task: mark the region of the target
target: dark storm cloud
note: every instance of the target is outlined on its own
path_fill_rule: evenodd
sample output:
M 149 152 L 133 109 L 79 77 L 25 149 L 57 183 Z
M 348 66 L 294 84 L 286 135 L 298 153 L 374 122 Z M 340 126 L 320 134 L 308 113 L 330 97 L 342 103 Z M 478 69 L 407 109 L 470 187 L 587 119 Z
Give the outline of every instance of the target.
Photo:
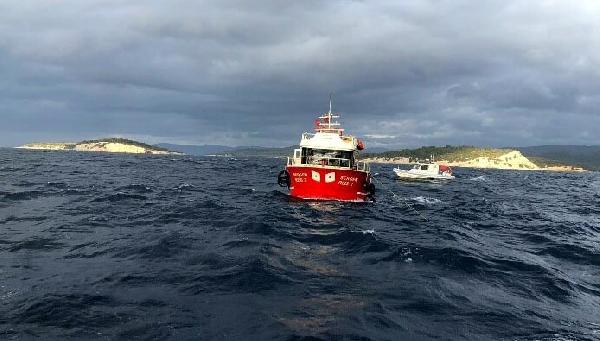
M 596 1 L 567 2 L 473 1 L 307 1 L 286 3 L 282 1 L 78 1 L 7 1 L 0 3 L 0 145 L 12 145 L 40 139 L 64 140 L 115 135 L 127 136 L 155 142 L 285 145 L 295 143 L 300 131 L 310 129 L 314 114 L 327 108 L 327 93 L 335 91 L 335 108 L 344 114 L 343 122 L 351 132 L 366 136 L 371 145 L 471 144 L 516 145 L 551 143 L 600 143 L 597 132 L 600 128 L 600 43 L 598 39 L 600 8 Z

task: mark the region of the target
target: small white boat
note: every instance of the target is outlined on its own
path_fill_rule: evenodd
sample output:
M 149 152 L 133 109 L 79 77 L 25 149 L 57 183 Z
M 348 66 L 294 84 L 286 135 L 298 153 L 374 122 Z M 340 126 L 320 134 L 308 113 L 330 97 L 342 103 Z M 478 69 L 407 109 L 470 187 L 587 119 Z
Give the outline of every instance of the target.
M 425 163 L 421 164 L 416 164 L 412 169 L 408 170 L 404 170 L 399 168 L 395 168 L 394 171 L 399 178 L 406 180 L 448 180 L 456 178 L 452 174 L 452 169 L 448 166 L 444 165 L 440 165 L 433 163 Z

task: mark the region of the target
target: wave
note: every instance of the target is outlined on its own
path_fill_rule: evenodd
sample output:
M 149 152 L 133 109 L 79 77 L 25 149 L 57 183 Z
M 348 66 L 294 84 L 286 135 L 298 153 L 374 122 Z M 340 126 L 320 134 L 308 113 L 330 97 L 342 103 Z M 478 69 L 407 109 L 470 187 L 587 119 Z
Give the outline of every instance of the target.
M 126 247 L 119 251 L 115 251 L 113 257 L 120 258 L 127 258 L 131 257 L 151 259 L 158 259 L 162 260 L 175 257 L 189 249 L 191 241 L 188 239 L 184 238 L 178 233 L 172 233 L 159 239 L 155 242 L 145 243 L 139 246 L 133 247 Z
M 4 219 L 5 220 L 0 220 L 0 224 L 3 224 L 11 222 L 40 222 L 48 219 L 48 217 L 40 216 L 19 216 L 9 215 L 9 216 Z
M 30 299 L 22 304 L 22 308 L 18 311 L 14 312 L 11 319 L 12 323 L 25 323 L 46 326 L 56 326 L 67 330 L 71 328 L 81 328 L 81 326 L 87 326 L 87 328 L 94 328 L 118 325 L 121 322 L 124 315 L 119 316 L 113 313 L 105 312 L 106 308 L 110 308 L 115 306 L 117 302 L 109 296 L 103 295 L 76 294 L 60 295 L 54 294 L 38 298 L 35 300 Z
M 31 191 L 13 192 L 4 193 L 4 198 L 7 200 L 15 201 L 19 201 L 30 200 L 42 197 L 42 196 L 46 195 L 46 193 L 42 191 L 34 190 Z
M 35 251 L 46 251 L 51 250 L 58 249 L 62 248 L 65 244 L 54 239 L 44 238 L 32 238 L 23 241 L 11 243 L 11 247 L 9 249 L 10 252 L 15 252 L 24 250 Z
M 94 202 L 116 202 L 130 200 L 145 200 L 149 199 L 146 196 L 137 194 L 132 194 L 121 192 L 117 192 L 117 193 L 100 197 L 95 198 L 91 201 Z
M 236 292 L 253 293 L 274 290 L 279 286 L 294 283 L 293 279 L 286 275 L 285 271 L 272 265 L 261 258 L 254 257 L 249 259 L 240 259 L 238 263 L 233 266 L 221 268 L 210 267 L 211 272 L 206 272 L 191 279 L 183 290 L 183 292 L 195 295 L 206 292 Z
M 389 249 L 390 245 L 384 241 L 378 239 L 374 232 L 355 231 L 344 229 L 344 230 L 327 233 L 306 233 L 296 236 L 297 240 L 307 244 L 334 245 L 338 247 L 346 253 L 364 253 L 381 252 Z
M 117 191 L 130 191 L 138 193 L 151 193 L 154 191 L 149 186 L 141 184 L 133 184 L 125 186 L 124 186 L 117 188 Z
M 54 182 L 50 181 L 46 183 L 47 188 L 48 187 L 64 189 L 68 187 L 68 184 L 64 182 Z
M 436 198 L 433 198 L 421 196 L 419 196 L 411 198 L 411 200 L 421 204 L 433 205 L 437 204 L 442 203 L 442 201 Z
M 483 175 L 481 175 L 479 176 L 473 177 L 468 180 L 472 181 L 487 181 L 487 177 Z
M 562 259 L 576 264 L 600 266 L 600 251 L 586 248 L 578 245 L 568 244 L 560 244 L 549 242 L 544 244 L 547 245 L 536 252 L 537 255 L 549 255 L 557 259 Z
M 187 183 L 183 183 L 179 185 L 175 188 L 175 189 L 180 191 L 194 189 L 195 187 L 194 185 Z

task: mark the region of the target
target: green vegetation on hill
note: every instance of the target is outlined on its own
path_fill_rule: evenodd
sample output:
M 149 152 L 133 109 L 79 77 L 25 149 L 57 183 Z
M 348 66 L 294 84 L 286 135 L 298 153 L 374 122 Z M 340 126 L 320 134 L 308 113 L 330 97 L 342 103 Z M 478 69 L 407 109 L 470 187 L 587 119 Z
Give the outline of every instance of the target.
M 538 157 L 526 156 L 528 159 L 539 167 L 545 168 L 546 167 L 561 167 L 568 166 L 565 162 Z M 581 168 L 587 168 L 583 166 L 578 164 L 573 164 L 569 163 L 568 165 L 571 166 Z
M 443 160 L 453 162 L 465 161 L 481 157 L 496 158 L 511 151 L 510 149 L 482 148 L 470 146 L 453 146 L 447 145 L 443 147 L 426 146 L 415 149 L 404 149 L 397 151 L 388 151 L 376 154 L 363 154 L 363 158 L 377 157 L 390 158 L 395 158 L 404 157 L 413 160 L 422 160 L 429 159 L 433 155 L 436 160 Z
M 104 143 L 117 143 L 121 144 L 137 146 L 152 151 L 168 151 L 168 149 L 163 148 L 151 145 L 136 141 L 128 139 L 122 138 L 102 138 L 104 139 L 91 140 L 87 140 L 77 143 L 77 145 L 85 144 Z
M 65 150 L 71 150 L 76 148 L 76 144 L 74 143 L 63 143 L 65 144 L 61 144 L 63 145 Z M 46 144 L 48 145 L 52 145 L 52 143 L 48 143 L 50 144 Z M 57 145 L 61 145 L 60 143 Z

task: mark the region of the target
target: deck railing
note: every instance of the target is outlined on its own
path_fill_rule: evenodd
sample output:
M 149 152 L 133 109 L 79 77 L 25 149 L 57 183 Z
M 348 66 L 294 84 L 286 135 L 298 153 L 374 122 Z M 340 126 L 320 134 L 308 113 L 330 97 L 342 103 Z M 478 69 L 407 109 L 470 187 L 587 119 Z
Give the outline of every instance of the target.
M 315 135 L 314 133 L 310 133 L 306 132 L 302 134 L 302 139 L 310 139 L 314 137 Z
M 287 165 L 312 165 L 331 166 L 351 169 L 355 169 L 361 171 L 370 171 L 370 166 L 368 162 L 360 161 L 355 162 L 353 167 L 351 159 L 339 158 L 308 157 L 292 158 L 288 157 Z
M 355 163 L 357 164 L 357 170 L 368 172 L 370 172 L 370 164 L 367 162 L 363 161 L 359 161 Z

